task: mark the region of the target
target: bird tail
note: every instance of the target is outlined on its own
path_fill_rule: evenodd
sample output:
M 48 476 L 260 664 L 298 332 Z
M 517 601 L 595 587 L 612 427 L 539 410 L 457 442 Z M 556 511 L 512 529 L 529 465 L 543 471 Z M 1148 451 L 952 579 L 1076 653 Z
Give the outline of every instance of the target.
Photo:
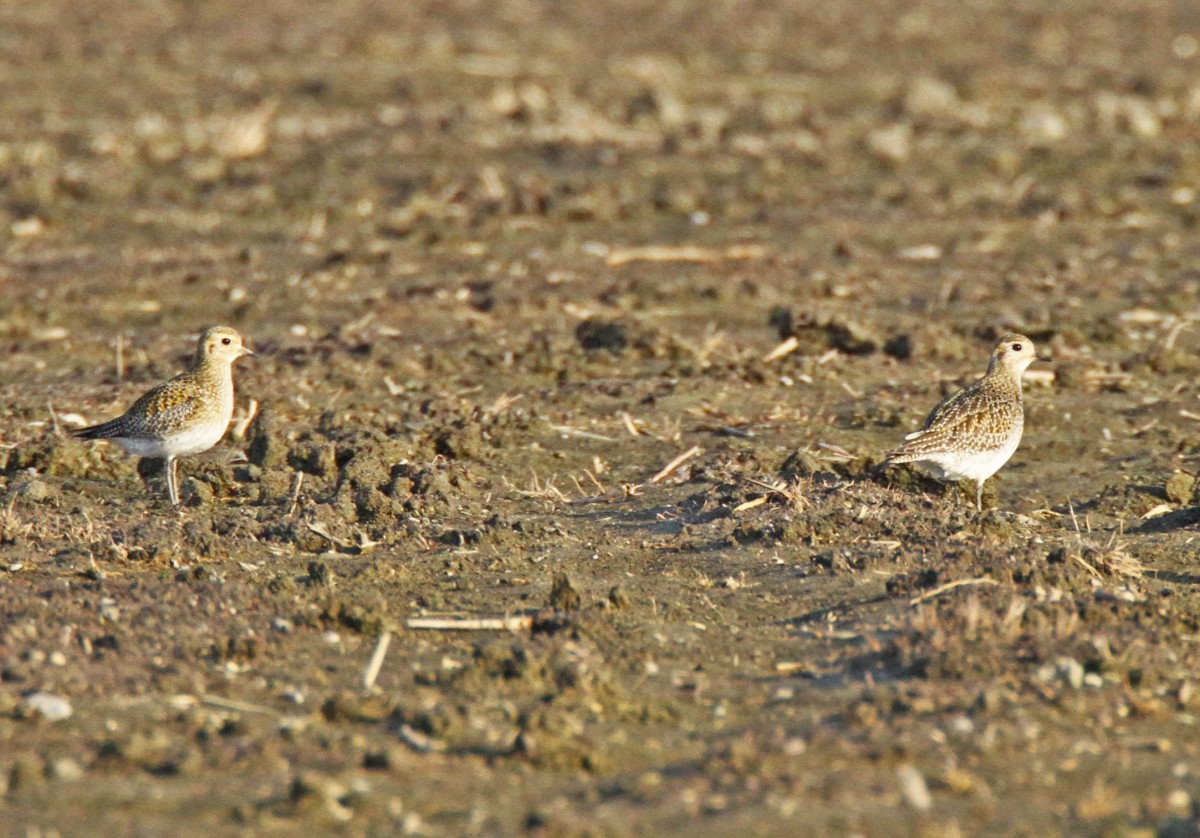
M 121 424 L 118 420 L 109 420 L 111 421 L 94 425 L 71 431 L 71 436 L 78 439 L 86 440 L 111 438 L 116 436 L 120 436 Z
M 915 462 L 925 459 L 931 448 L 936 450 L 938 439 L 937 434 L 932 434 L 923 430 L 919 430 L 905 436 L 904 441 L 897 447 L 885 453 L 881 465 L 891 465 Z

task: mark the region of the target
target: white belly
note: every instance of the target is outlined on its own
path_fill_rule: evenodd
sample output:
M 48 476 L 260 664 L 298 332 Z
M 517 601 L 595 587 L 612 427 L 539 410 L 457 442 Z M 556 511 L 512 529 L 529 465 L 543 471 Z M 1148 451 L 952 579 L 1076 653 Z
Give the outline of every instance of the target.
M 172 434 L 162 439 L 140 438 L 122 438 L 114 439 L 124 450 L 136 456 L 158 458 L 187 456 L 205 451 L 213 447 L 223 436 L 228 426 L 228 419 L 201 425 Z
M 1012 457 L 1020 443 L 1020 434 L 1015 434 L 1000 448 L 978 452 L 940 452 L 919 463 L 927 468 L 939 479 L 960 480 L 985 481 L 997 472 Z

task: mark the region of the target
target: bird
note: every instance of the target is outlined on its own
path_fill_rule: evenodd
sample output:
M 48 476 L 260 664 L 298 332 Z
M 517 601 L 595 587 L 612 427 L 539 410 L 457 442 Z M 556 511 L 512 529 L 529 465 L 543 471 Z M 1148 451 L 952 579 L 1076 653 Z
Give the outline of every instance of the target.
M 914 463 L 927 469 L 938 479 L 975 481 L 976 486 L 976 508 L 982 512 L 982 489 L 985 481 L 998 471 L 1013 455 L 1022 440 L 1024 425 L 1021 377 L 1027 367 L 1036 360 L 1050 360 L 1038 356 L 1034 342 L 1024 335 L 1008 334 L 995 343 L 984 377 L 943 399 L 927 417 L 920 429 L 907 435 L 901 445 L 885 454 L 883 465 Z
M 73 437 L 84 440 L 107 439 L 116 443 L 127 452 L 139 457 L 164 458 L 169 500 L 174 507 L 180 504 L 177 474 L 177 461 L 179 457 L 200 453 L 213 447 L 224 435 L 231 419 L 234 402 L 232 363 L 240 357 L 255 354 L 245 345 L 238 331 L 226 326 L 214 326 L 205 330 L 200 337 L 192 364 L 188 370 L 146 392 L 122 415 L 112 420 L 72 431 Z

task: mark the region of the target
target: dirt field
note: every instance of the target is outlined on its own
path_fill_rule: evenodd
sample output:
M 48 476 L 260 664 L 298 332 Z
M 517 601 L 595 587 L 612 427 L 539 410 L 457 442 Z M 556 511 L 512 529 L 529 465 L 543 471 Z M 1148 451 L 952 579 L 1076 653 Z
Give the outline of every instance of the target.
M 530 2 L 51 2 L 0 5 L 0 835 L 223 835 L 1196 835 L 1200 788 L 1200 570 L 1197 566 L 1200 332 L 1200 7 L 1184 2 Z M 876 465 L 943 395 L 982 371 L 993 340 L 1016 329 L 1055 358 L 1030 370 L 1024 445 L 985 493 L 986 512 L 916 471 Z M 238 364 L 235 427 L 221 447 L 181 463 L 183 509 L 169 508 L 159 472 L 109 445 L 72 441 L 66 430 L 117 415 L 137 394 L 185 366 L 201 328 L 220 322 L 237 327 L 259 354 Z

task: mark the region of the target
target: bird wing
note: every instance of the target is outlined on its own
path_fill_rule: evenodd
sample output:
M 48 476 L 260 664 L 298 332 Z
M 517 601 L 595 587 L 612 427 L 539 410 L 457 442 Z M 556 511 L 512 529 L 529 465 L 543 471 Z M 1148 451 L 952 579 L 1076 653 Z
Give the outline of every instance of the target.
M 143 419 L 146 430 L 157 435 L 170 430 L 187 420 L 196 411 L 199 402 L 186 374 L 172 379 L 150 390 L 136 401 L 127 414 L 136 414 Z
M 164 435 L 191 417 L 198 407 L 198 401 L 186 373 L 153 388 L 144 394 L 121 416 L 101 424 L 81 429 L 74 434 L 78 437 L 88 439 L 110 438 L 134 435 L 151 437 Z
M 1021 407 L 998 396 L 979 381 L 944 398 L 931 412 L 919 430 L 907 435 L 901 445 L 886 454 L 886 460 L 897 462 L 919 460 L 922 456 L 952 450 L 968 439 L 972 446 L 986 449 L 1002 447 L 1009 438 L 1010 420 L 1020 420 Z
M 961 416 L 971 413 L 970 406 L 981 396 L 979 382 L 976 382 L 944 397 L 932 410 L 923 423 L 920 430 L 905 438 L 915 438 L 920 435 L 932 431 L 949 423 L 953 424 L 961 420 Z

